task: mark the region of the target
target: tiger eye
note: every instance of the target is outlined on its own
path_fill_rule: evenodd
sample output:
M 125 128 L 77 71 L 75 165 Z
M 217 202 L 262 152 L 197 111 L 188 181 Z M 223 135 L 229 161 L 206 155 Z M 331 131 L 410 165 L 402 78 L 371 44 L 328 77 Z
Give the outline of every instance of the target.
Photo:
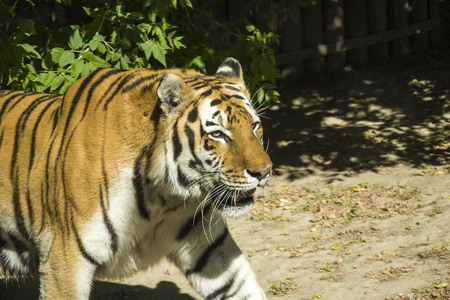
M 146 111 L 145 113 L 144 111 L 144 115 L 146 118 L 149 114 L 150 113 Z

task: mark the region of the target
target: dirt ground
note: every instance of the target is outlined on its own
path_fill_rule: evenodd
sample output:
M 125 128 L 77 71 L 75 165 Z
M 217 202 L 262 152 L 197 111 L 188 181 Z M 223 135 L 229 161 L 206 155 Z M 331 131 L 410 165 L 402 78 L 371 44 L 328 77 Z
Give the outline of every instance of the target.
M 287 80 L 282 89 L 282 103 L 267 108 L 263 125 L 269 142 L 269 151 L 274 163 L 276 175 L 268 189 L 261 191 L 250 217 L 229 221 L 232 234 L 256 271 L 259 280 L 270 299 L 396 299 L 450 299 L 450 169 L 450 54 L 439 53 L 371 67 L 360 70 L 349 69 L 337 74 L 325 74 L 295 82 Z M 96 282 L 91 299 L 174 299 L 187 300 L 200 299 L 177 269 L 164 261 L 161 265 L 120 282 Z M 35 281 L 19 282 L 0 282 L 0 299 L 37 299 L 37 285 Z

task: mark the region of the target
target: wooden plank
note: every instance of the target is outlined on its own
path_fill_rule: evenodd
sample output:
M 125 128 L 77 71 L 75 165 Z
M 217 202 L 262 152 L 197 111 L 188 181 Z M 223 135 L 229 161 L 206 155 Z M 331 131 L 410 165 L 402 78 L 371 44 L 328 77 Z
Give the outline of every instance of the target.
M 281 53 L 291 52 L 298 51 L 302 49 L 302 33 L 301 22 L 300 17 L 294 19 L 293 15 L 287 14 L 280 21 L 280 49 Z M 288 76 L 299 77 L 303 74 L 303 62 L 297 61 L 299 62 L 290 63 L 282 65 L 281 72 L 281 76 L 284 77 Z M 300 14 L 300 10 L 298 13 Z
M 367 1 L 368 23 L 368 33 L 374 33 L 383 32 L 388 30 L 388 19 L 387 4 L 387 0 L 380 0 L 372 1 Z M 380 43 L 380 44 L 369 46 L 369 54 L 371 61 L 385 61 L 389 59 L 389 47 L 388 43 Z
M 367 5 L 366 0 L 344 0 L 345 22 L 344 21 L 346 36 L 349 38 L 353 38 L 366 36 L 368 34 L 367 15 Z M 347 61 L 355 65 L 365 65 L 368 61 L 368 47 L 362 47 L 357 49 L 351 50 L 347 52 Z
M 322 11 L 321 13 L 322 5 L 322 0 L 317 0 L 314 5 L 310 5 L 301 9 L 301 22 L 303 42 L 303 47 L 315 47 L 323 42 Z M 311 58 L 304 61 L 304 67 L 305 71 L 312 74 L 322 72 L 324 65 L 324 61 L 323 57 L 317 56 Z
M 409 5 L 408 0 L 388 0 L 388 18 L 389 28 L 393 29 L 398 28 L 407 27 L 409 24 L 408 14 L 410 9 Z M 390 57 L 394 57 L 403 55 L 411 52 L 409 38 L 406 37 L 401 39 L 390 42 Z
M 409 21 L 411 24 L 418 23 L 422 22 L 428 19 L 428 0 L 408 0 L 411 8 L 409 16 Z M 410 42 L 411 48 L 413 52 L 418 53 L 426 51 L 429 47 L 428 46 L 428 34 L 426 31 L 410 37 Z
M 439 21 L 439 0 L 429 0 L 429 19 L 435 19 Z M 428 33 L 430 33 L 429 37 L 430 47 L 436 47 L 439 45 L 440 39 L 440 32 L 439 28 L 437 28 L 432 30 Z
M 364 37 L 349 39 L 333 43 L 316 45 L 317 46 L 304 49 L 295 52 L 278 54 L 276 57 L 277 64 L 281 64 L 323 56 L 338 52 L 343 52 L 358 48 L 392 41 L 405 38 L 419 33 L 436 29 L 439 25 L 439 20 L 433 19 L 424 22 L 413 24 L 407 27 L 403 27 L 369 35 Z
M 324 32 L 323 41 L 326 44 L 344 40 L 345 35 L 344 24 L 344 13 L 343 0 L 322 0 L 323 8 L 322 7 L 323 14 L 323 28 Z M 343 52 L 338 52 L 325 56 L 325 68 L 332 70 L 337 69 L 341 69 L 345 67 L 346 61 L 346 54 Z

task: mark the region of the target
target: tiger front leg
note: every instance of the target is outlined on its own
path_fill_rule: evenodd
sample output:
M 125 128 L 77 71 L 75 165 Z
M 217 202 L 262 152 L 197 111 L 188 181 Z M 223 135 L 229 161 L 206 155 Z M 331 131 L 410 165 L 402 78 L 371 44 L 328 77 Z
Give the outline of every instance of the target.
M 91 289 L 94 275 L 97 266 L 91 261 L 85 257 L 78 246 L 77 242 L 69 239 L 65 240 L 61 238 L 54 238 L 56 239 L 48 240 L 47 249 L 42 249 L 41 253 L 39 270 L 40 276 L 40 300 L 66 299 L 67 300 L 88 300 Z
M 169 257 L 182 271 L 196 291 L 205 299 L 211 300 L 216 299 L 241 299 L 262 300 L 267 299 L 264 292 L 257 282 L 255 274 L 245 256 L 238 247 L 231 236 L 224 222 L 219 222 L 213 230 L 195 228 L 185 239 L 185 244 L 176 254 Z

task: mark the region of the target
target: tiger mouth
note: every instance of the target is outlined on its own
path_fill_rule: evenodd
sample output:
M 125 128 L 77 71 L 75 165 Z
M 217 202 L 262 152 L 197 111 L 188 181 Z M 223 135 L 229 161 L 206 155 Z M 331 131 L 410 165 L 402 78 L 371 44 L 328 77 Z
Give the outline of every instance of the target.
M 223 202 L 223 206 L 226 207 L 232 206 L 236 207 L 249 205 L 249 204 L 253 203 L 254 199 L 253 195 L 255 194 L 256 188 L 254 188 L 254 189 L 246 191 L 241 191 L 236 195 L 238 196 L 230 197 L 224 201 Z

